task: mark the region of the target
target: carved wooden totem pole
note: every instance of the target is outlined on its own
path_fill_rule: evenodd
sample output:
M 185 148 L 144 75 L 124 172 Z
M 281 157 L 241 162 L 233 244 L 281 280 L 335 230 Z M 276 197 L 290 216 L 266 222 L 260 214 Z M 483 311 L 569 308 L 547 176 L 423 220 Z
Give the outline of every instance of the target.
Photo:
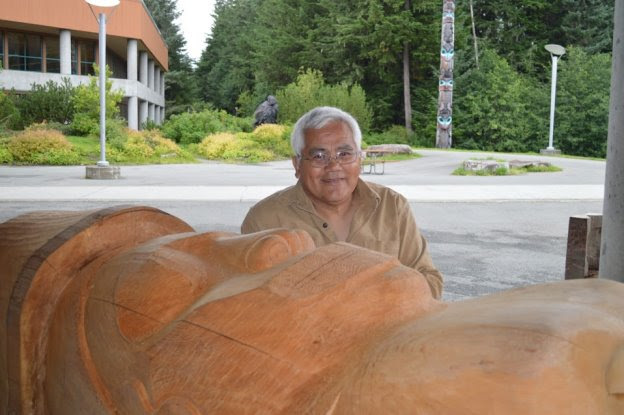
M 452 145 L 452 106 L 453 84 L 454 44 L 454 19 L 455 1 L 451 0 L 443 0 L 443 7 L 442 25 L 441 36 L 441 57 L 439 81 L 439 94 L 437 120 L 436 147 L 441 148 L 450 148 Z
M 177 414 L 395 414 L 616 415 L 624 412 L 624 283 L 599 279 L 584 279 L 525 287 L 466 301 L 446 303 L 435 300 L 422 273 L 400 264 L 396 258 L 342 242 L 316 248 L 306 231 L 276 229 L 245 235 L 221 232 L 196 233 L 186 222 L 149 207 L 117 207 L 88 212 L 32 212 L 0 224 L 0 414 L 147 414 L 154 415 Z

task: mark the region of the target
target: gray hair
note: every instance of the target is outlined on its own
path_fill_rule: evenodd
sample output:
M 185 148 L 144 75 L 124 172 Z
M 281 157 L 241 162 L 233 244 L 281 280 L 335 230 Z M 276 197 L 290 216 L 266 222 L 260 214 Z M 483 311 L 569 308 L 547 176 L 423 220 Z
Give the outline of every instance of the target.
M 354 117 L 339 108 L 325 106 L 314 108 L 299 118 L 294 127 L 291 136 L 291 146 L 293 151 L 296 156 L 300 157 L 302 151 L 305 146 L 305 139 L 304 132 L 308 129 L 318 129 L 323 127 L 333 121 L 337 121 L 344 122 L 350 128 L 358 151 L 361 150 L 361 143 L 362 135 L 358 124 Z

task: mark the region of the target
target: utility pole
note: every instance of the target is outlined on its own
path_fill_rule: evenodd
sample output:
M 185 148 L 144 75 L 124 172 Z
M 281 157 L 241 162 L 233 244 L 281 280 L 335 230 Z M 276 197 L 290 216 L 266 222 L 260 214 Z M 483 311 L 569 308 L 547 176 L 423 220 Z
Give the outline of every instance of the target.
M 439 83 L 439 92 L 437 121 L 436 144 L 436 148 L 450 148 L 452 145 L 452 106 L 453 84 L 454 46 L 454 21 L 455 1 L 451 0 L 443 0 L 442 28 L 441 33 L 441 53 Z

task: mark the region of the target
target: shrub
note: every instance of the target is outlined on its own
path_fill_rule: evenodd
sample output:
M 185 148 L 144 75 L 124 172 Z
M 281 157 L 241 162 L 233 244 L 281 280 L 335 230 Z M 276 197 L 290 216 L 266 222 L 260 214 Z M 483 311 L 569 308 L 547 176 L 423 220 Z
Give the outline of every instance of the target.
M 62 78 L 62 83 L 57 83 L 51 80 L 44 84 L 32 83 L 30 92 L 20 96 L 16 101 L 16 105 L 21 115 L 22 126 L 27 126 L 33 123 L 40 123 L 45 121 L 66 124 L 70 122 L 74 115 L 74 101 L 75 89 L 68 78 Z
M 14 129 L 18 128 L 21 124 L 21 119 L 20 114 L 11 96 L 0 90 L 0 128 L 5 129 Z
M 276 156 L 272 151 L 262 147 L 258 142 L 252 139 L 253 134 L 249 133 L 240 133 L 236 134 L 228 133 L 217 133 L 206 137 L 198 146 L 199 153 L 209 159 L 220 159 L 228 161 L 238 161 L 254 163 L 273 160 Z
M 404 126 L 394 125 L 385 131 L 381 133 L 372 133 L 366 134 L 364 138 L 363 138 L 367 145 L 386 144 L 411 144 L 414 134 L 409 134 Z
M 345 83 L 334 85 L 326 85 L 320 71 L 310 69 L 299 74 L 296 81 L 277 91 L 276 96 L 279 107 L 278 119 L 283 123 L 293 123 L 306 112 L 317 106 L 332 106 L 340 108 L 349 113 L 357 120 L 363 132 L 368 132 L 372 117 L 372 112 L 367 104 L 364 90 L 357 84 L 352 85 Z
M 242 119 L 228 114 L 224 111 L 210 110 L 206 110 L 199 112 L 189 112 L 171 116 L 169 120 L 163 125 L 162 130 L 164 136 L 179 143 L 188 144 L 201 142 L 203 138 L 210 134 L 228 131 L 236 132 L 245 131 L 250 131 L 252 126 L 252 119 Z
M 236 139 L 235 135 L 231 133 L 218 133 L 216 134 L 212 134 L 208 136 L 199 144 L 198 148 L 198 152 L 203 156 L 209 159 L 218 159 L 223 157 L 223 153 L 227 147 L 228 143 L 234 142 Z
M 137 161 L 153 161 L 158 162 L 165 158 L 180 159 L 192 159 L 192 156 L 185 152 L 172 141 L 163 137 L 158 130 L 145 130 L 141 131 L 129 131 L 127 138 L 121 149 L 115 148 L 114 157 L 119 161 L 126 161 L 130 160 Z
M 273 152 L 276 157 L 288 157 L 292 154 L 290 143 L 290 138 L 291 128 L 283 125 L 273 124 L 264 124 L 257 127 L 250 136 L 253 141 L 257 142 L 260 148 Z
M 13 159 L 11 152 L 8 150 L 7 145 L 10 140 L 8 137 L 0 137 L 0 164 L 5 164 L 10 163 L 14 160 Z
M 99 87 L 97 81 L 97 76 L 99 73 L 99 68 L 95 65 L 96 76 L 90 76 L 88 85 L 79 85 L 75 91 L 74 101 L 75 115 L 71 126 L 75 134 L 82 135 L 98 134 L 99 128 L 100 104 Z M 112 73 L 107 66 L 106 81 L 106 95 L 105 99 L 107 120 L 116 118 L 119 113 L 119 105 L 123 98 L 123 91 L 112 91 L 112 83 L 109 79 Z
M 50 164 L 57 165 L 80 164 L 80 156 L 72 148 L 71 143 L 67 140 L 63 134 L 55 130 L 42 128 L 28 128 L 9 140 L 7 147 L 14 161 L 19 163 L 34 164 Z
M 239 138 L 227 144 L 225 149 L 223 152 L 223 158 L 226 160 L 232 160 L 249 162 L 254 163 L 258 162 L 269 161 L 274 158 L 274 154 L 270 151 L 259 147 L 258 143 L 250 139 L 244 138 Z
M 112 148 L 123 149 L 126 142 L 128 138 L 129 130 L 126 126 L 124 121 L 117 119 L 111 119 L 106 121 L 106 141 Z M 98 127 L 98 137 L 99 135 L 99 125 Z

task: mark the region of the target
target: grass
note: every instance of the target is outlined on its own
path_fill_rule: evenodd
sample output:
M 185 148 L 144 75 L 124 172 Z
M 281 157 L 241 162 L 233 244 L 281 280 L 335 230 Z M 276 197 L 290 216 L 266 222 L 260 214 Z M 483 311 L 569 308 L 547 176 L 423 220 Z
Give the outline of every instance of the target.
M 484 169 L 475 171 L 467 170 L 462 167 L 460 167 L 453 171 L 452 175 L 465 176 L 497 176 L 520 175 L 530 173 L 557 172 L 562 171 L 562 169 L 556 166 L 551 165 L 549 166 L 530 166 L 522 168 L 514 168 L 508 169 L 503 167 L 492 170 Z
M 382 161 L 387 162 L 392 162 L 408 160 L 415 159 L 422 157 L 421 155 L 416 153 L 410 154 L 388 154 L 375 158 L 376 162 Z M 369 156 L 361 161 L 363 165 L 367 165 L 372 163 L 372 157 Z

